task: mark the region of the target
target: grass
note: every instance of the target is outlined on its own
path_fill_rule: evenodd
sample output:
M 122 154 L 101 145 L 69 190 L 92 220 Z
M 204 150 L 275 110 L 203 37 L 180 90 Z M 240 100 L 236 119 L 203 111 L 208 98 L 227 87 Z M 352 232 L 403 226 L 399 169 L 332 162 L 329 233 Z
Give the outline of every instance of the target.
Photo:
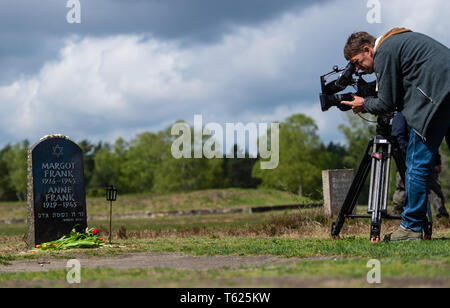
M 8 255 L 0 255 L 0 265 L 7 265 L 11 264 L 7 261 L 11 261 L 15 259 L 12 256 Z
M 297 257 L 304 258 L 314 256 L 332 256 L 380 258 L 394 258 L 407 261 L 411 260 L 439 258 L 448 258 L 450 251 L 450 241 L 419 243 L 405 243 L 373 245 L 363 238 L 351 238 L 338 241 L 330 239 L 304 239 L 300 240 L 296 239 L 276 238 L 234 238 L 228 239 L 188 238 L 184 239 L 157 241 L 153 243 L 157 250 L 166 251 L 170 251 L 174 247 L 178 247 L 182 252 L 191 254 L 202 255 L 228 255 L 232 254 L 245 255 L 277 255 L 285 257 Z
M 366 220 L 348 220 L 342 231 L 343 240 L 331 240 L 329 234 L 332 220 L 319 208 L 266 213 L 249 213 L 217 215 L 123 219 L 113 220 L 115 246 L 101 249 L 54 252 L 44 252 L 38 255 L 27 252 L 24 240 L 26 231 L 26 224 L 0 225 L 0 266 L 19 260 L 60 258 L 70 259 L 82 256 L 93 258 L 109 258 L 134 253 L 177 253 L 199 256 L 277 256 L 283 258 L 301 258 L 293 263 L 233 268 L 226 267 L 210 270 L 184 270 L 169 268 L 116 269 L 112 268 L 82 269 L 82 286 L 93 287 L 109 286 L 146 287 L 240 287 L 345 286 L 368 286 L 365 277 L 369 269 L 365 266 L 370 258 L 381 260 L 384 286 L 450 286 L 450 220 L 437 221 L 434 225 L 434 237 L 439 239 L 431 241 L 371 244 L 368 240 L 370 223 Z M 162 196 L 146 195 L 124 196 L 115 205 L 114 211 L 132 212 L 142 208 L 152 212 L 164 209 L 198 208 L 243 207 L 247 206 L 302 203 L 288 194 L 264 190 L 232 190 L 195 192 Z M 33 273 L 0 273 L 0 286 L 37 286 L 68 287 L 65 279 L 67 270 Z M 104 213 L 105 202 L 101 199 L 88 199 L 88 213 Z M 98 228 L 107 240 L 109 227 L 107 220 L 89 220 L 89 226 Z M 383 221 L 383 233 L 395 230 L 399 222 Z M 8 213 L 6 204 L 0 204 L 0 211 Z M 364 212 L 364 207 L 359 207 L 358 212 Z M 13 209 L 11 216 L 18 215 Z
M 245 189 L 232 188 L 228 189 L 216 189 L 200 191 L 173 193 L 161 195 L 151 193 L 119 196 L 116 202 L 114 202 L 114 214 L 126 213 L 159 212 L 189 210 L 230 208 L 239 208 L 274 205 L 309 204 L 313 202 L 312 200 L 286 192 L 268 189 Z M 27 216 L 27 207 L 26 202 L 0 202 L 0 219 L 25 219 Z M 104 198 L 87 198 L 87 213 L 91 215 L 108 214 L 109 204 Z
M 93 269 L 83 269 L 81 286 L 100 287 L 185 287 L 239 287 L 243 285 L 255 287 L 281 287 L 290 285 L 294 283 L 308 285 L 312 282 L 326 287 L 330 280 L 337 286 L 354 287 L 369 286 L 365 280 L 368 271 L 366 259 L 357 258 L 349 260 L 325 260 L 297 262 L 289 264 L 273 265 L 235 269 L 228 268 L 205 270 L 177 270 L 166 268 L 143 268 L 123 270 L 109 268 Z M 447 277 L 442 270 L 449 265 L 430 267 L 423 264 L 403 264 L 396 262 L 383 262 L 382 267 L 382 280 L 403 279 L 414 280 L 414 278 L 442 281 Z M 0 276 L 0 285 L 20 285 L 24 284 L 45 286 L 62 287 L 67 287 L 65 271 L 51 271 L 44 273 L 19 273 L 7 274 Z M 405 276 L 405 270 L 412 274 Z
M 258 213 L 251 214 L 249 213 L 179 217 L 171 216 L 154 218 L 122 219 L 113 220 L 113 239 L 153 239 L 171 237 L 187 237 L 191 236 L 208 237 L 263 237 L 314 238 L 328 239 L 330 235 L 330 227 L 333 219 L 326 217 L 322 208 L 312 209 L 292 210 L 280 212 Z M 13 224 L 9 225 L 3 224 L 0 228 L 0 254 L 7 253 L 16 253 L 25 250 L 26 224 Z M 341 234 L 346 237 L 360 237 L 366 239 L 369 235 L 369 220 L 348 220 L 344 226 Z M 434 224 L 434 237 L 443 237 L 450 229 L 450 220 L 441 220 Z M 89 226 L 97 228 L 105 238 L 109 238 L 109 225 L 107 220 L 94 220 L 88 222 Z M 383 221 L 382 233 L 393 232 L 398 226 L 398 222 L 392 221 Z
M 168 237 L 152 240 L 123 240 L 118 243 L 128 248 L 115 248 L 123 253 L 138 252 L 180 252 L 191 255 L 270 255 L 303 258 L 303 260 L 290 263 L 236 268 L 224 268 L 205 270 L 188 270 L 165 268 L 144 268 L 122 269 L 105 268 L 97 269 L 82 269 L 82 286 L 103 286 L 116 287 L 120 286 L 157 287 L 273 287 L 292 286 L 292 284 L 327 286 L 331 283 L 335 286 L 368 286 L 365 278 L 368 271 L 367 264 L 369 259 L 379 259 L 382 265 L 382 277 L 389 282 L 384 286 L 397 286 L 414 282 L 419 285 L 433 283 L 449 286 L 448 281 L 450 274 L 450 241 L 444 241 L 389 243 L 377 245 L 370 244 L 366 239 L 350 238 L 338 241 L 327 239 L 252 238 L 226 237 L 222 238 L 206 237 Z M 34 285 L 60 287 L 66 287 L 65 279 L 66 271 L 60 270 L 37 273 L 8 273 L 0 275 L 0 286 Z M 108 249 L 87 252 L 92 257 L 103 257 L 110 255 Z M 74 256 L 66 252 L 60 252 L 59 257 L 73 258 Z
M 219 189 L 178 193 L 174 193 L 162 195 L 149 194 L 133 195 L 119 197 L 117 201 L 114 205 L 115 213 L 140 212 L 159 212 L 189 210 L 231 208 L 238 208 L 258 206 L 276 205 L 307 204 L 312 202 L 310 199 L 297 196 L 291 193 L 267 189 L 233 189 Z M 105 203 L 104 198 L 93 198 L 87 200 L 87 209 L 89 214 L 105 214 Z

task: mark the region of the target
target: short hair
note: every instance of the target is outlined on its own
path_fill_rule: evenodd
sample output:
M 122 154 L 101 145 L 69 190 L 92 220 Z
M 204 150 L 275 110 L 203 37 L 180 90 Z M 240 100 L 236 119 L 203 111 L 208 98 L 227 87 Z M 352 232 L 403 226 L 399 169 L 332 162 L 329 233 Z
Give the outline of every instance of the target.
M 375 46 L 376 38 L 366 32 L 354 32 L 348 39 L 346 44 L 344 48 L 344 55 L 347 60 L 350 61 L 350 59 L 359 53 L 361 53 L 364 46 L 368 45 L 372 47 Z

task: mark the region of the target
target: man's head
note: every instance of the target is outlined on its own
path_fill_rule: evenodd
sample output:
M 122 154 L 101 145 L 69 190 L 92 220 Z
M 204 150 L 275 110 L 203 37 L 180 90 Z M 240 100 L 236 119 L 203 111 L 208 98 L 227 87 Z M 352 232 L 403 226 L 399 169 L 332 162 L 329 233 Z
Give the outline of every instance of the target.
M 351 35 L 348 39 L 344 49 L 344 55 L 347 60 L 355 64 L 357 70 L 362 70 L 365 72 L 370 74 L 374 72 L 373 63 L 374 50 L 376 38 L 366 32 L 356 32 Z

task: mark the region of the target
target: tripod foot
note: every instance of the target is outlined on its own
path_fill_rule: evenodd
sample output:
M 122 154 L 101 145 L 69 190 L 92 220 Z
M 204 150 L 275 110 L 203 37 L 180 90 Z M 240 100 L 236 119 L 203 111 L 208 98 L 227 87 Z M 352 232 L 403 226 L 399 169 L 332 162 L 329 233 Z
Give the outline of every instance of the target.
M 332 238 L 336 240 L 340 239 L 339 232 L 338 230 L 337 232 L 336 226 L 336 222 L 333 222 L 331 228 L 331 234 Z
M 431 224 L 430 222 L 426 224 L 424 230 L 423 240 L 432 240 L 432 222 Z
M 372 237 L 370 240 L 371 243 L 379 243 L 380 241 L 380 237 L 378 236 L 376 237 Z

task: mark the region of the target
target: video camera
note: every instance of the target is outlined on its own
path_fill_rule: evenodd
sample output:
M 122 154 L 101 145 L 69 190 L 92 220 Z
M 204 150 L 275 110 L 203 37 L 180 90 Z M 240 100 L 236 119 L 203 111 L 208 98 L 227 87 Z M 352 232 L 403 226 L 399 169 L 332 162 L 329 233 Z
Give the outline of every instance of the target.
M 354 99 L 351 93 L 337 94 L 340 92 L 345 90 L 348 86 L 353 86 L 356 91 L 355 95 L 365 98 L 370 97 L 377 97 L 376 86 L 376 81 L 371 82 L 367 82 L 361 77 L 367 73 L 361 72 L 357 72 L 354 64 L 350 62 L 344 69 L 339 69 L 339 66 L 334 66 L 332 72 L 321 76 L 321 84 L 322 92 L 320 95 L 321 107 L 323 112 L 324 112 L 335 106 L 342 111 L 346 111 L 351 110 L 351 107 L 340 103 L 343 101 L 353 101 Z M 340 73 L 340 76 L 336 79 L 327 83 L 327 81 L 330 77 Z

